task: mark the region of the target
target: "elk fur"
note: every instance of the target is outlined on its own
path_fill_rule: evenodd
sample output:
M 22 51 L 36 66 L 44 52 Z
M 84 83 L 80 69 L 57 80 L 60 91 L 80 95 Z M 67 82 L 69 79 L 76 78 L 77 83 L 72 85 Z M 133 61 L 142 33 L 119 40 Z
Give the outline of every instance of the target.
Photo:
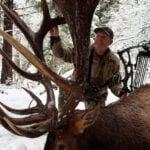
M 134 92 L 122 98 L 117 102 L 106 107 L 95 109 L 97 115 L 93 114 L 93 120 L 96 116 L 96 119 L 93 124 L 86 127 L 84 131 L 77 128 L 79 114 L 81 114 L 80 119 L 85 121 L 91 120 L 91 118 L 87 118 L 87 120 L 83 117 L 91 111 L 84 110 L 74 113 L 73 118 L 70 122 L 68 126 L 57 130 L 52 133 L 49 133 L 49 140 L 53 141 L 49 147 L 52 150 L 149 150 L 150 148 L 150 85 L 145 85 L 147 86 L 142 87 Z M 75 134 L 78 130 L 80 133 Z M 79 126 L 81 125 L 79 122 Z M 48 140 L 47 142 L 46 144 L 48 144 Z M 75 122 L 76 119 L 76 124 Z

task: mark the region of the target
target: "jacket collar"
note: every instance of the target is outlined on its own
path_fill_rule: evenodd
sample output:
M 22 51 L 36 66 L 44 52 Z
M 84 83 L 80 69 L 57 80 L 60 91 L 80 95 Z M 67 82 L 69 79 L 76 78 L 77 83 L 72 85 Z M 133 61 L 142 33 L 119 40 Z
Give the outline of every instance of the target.
M 107 57 L 111 52 L 110 48 L 108 47 L 103 55 L 101 56 L 96 53 L 94 48 L 93 46 L 91 50 L 90 51 L 90 55 L 91 53 L 94 49 L 94 55 L 97 57 L 101 57 L 99 58 L 103 57 Z

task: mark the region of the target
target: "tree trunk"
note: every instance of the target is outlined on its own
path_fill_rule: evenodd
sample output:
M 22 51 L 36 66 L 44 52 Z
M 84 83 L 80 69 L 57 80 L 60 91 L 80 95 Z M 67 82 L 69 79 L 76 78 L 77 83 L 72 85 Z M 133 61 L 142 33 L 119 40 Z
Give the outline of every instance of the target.
M 1 83 L 6 83 L 11 80 L 12 80 L 12 69 L 5 59 L 2 58 L 2 66 L 1 79 Z M 13 25 L 11 20 L 5 15 L 4 16 L 4 32 L 5 30 L 8 34 L 12 35 L 13 32 L 12 31 Z M 10 57 L 11 59 L 12 57 L 12 46 L 5 40 L 3 40 L 3 49 Z M 5 0 L 4 2 L 7 7 L 8 5 L 8 8 L 12 9 L 13 7 L 13 0 Z

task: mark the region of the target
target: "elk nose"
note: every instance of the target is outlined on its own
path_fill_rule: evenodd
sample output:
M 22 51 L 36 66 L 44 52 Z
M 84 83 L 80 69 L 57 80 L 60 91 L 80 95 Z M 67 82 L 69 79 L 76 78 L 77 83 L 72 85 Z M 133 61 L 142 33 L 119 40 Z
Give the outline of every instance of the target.
M 58 150 L 65 150 L 65 145 L 63 144 L 59 144 L 59 146 Z

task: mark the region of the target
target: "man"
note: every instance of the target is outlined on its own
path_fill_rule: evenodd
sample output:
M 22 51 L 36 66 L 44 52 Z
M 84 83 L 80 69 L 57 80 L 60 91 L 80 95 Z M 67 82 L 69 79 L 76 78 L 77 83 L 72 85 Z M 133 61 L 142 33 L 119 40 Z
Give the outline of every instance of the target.
M 120 72 L 119 73 L 120 67 L 120 62 L 116 55 L 110 50 L 109 46 L 112 44 L 114 35 L 112 30 L 108 27 L 100 27 L 93 30 L 96 34 L 94 41 L 94 43 L 90 46 L 89 59 L 90 66 L 89 69 L 89 78 L 90 86 L 85 92 L 85 97 L 87 104 L 88 107 L 93 107 L 98 104 L 102 106 L 105 106 L 105 101 L 107 97 L 108 93 L 108 87 L 116 96 L 120 96 L 120 92 L 122 88 Z M 56 27 L 51 30 L 50 29 L 51 39 L 51 45 L 53 52 L 55 56 L 61 58 L 66 62 L 68 62 L 76 64 L 76 56 L 75 51 L 71 48 L 65 49 L 62 47 L 61 40 L 59 36 L 59 31 L 57 27 Z M 75 71 L 73 75 L 73 80 L 75 80 Z

